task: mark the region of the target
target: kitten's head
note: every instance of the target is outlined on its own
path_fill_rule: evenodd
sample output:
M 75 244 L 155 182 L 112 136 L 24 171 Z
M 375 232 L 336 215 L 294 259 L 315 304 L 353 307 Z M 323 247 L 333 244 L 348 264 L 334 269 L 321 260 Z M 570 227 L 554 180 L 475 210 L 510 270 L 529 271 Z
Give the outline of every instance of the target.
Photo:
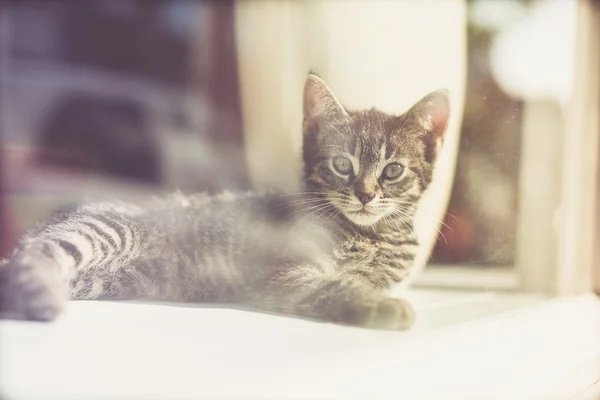
M 402 115 L 390 115 L 374 109 L 352 112 L 345 109 L 322 79 L 311 73 L 305 83 L 304 94 L 303 151 L 305 184 L 308 190 L 320 193 L 350 221 L 357 225 L 368 226 L 388 217 L 402 216 L 412 209 L 430 183 L 435 160 L 443 140 L 449 116 L 449 99 L 446 91 L 436 91 L 424 97 Z

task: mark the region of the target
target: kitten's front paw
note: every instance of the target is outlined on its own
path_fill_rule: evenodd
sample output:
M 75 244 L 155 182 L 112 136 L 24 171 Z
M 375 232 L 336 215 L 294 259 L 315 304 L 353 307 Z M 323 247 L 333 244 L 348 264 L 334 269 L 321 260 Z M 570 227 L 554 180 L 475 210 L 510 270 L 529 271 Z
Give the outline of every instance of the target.
M 65 285 L 57 274 L 52 271 L 45 269 L 39 270 L 8 263 L 0 266 L 0 319 L 11 319 L 41 321 L 52 321 L 60 314 L 64 307 L 67 299 Z
M 378 303 L 372 315 L 367 324 L 367 327 L 378 329 L 403 330 L 411 328 L 414 324 L 416 320 L 416 314 L 414 308 L 405 300 L 393 298 L 386 298 Z

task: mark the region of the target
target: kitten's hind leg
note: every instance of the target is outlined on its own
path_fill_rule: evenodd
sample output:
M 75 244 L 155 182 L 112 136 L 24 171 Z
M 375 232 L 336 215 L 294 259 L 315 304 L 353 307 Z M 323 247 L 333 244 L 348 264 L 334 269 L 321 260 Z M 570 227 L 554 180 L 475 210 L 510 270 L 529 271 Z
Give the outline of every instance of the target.
M 89 278 L 94 280 L 92 287 L 94 293 L 102 290 L 100 275 L 96 272 L 111 265 L 128 266 L 140 253 L 140 244 L 144 235 L 133 221 L 118 213 L 100 209 L 95 213 L 85 209 L 80 209 L 62 217 L 57 221 L 28 232 L 21 239 L 6 263 L 0 267 L 0 318 L 20 319 L 46 321 L 55 319 L 64 308 L 69 297 L 71 286 L 83 271 L 90 271 Z
M 329 322 L 376 329 L 404 330 L 413 326 L 415 322 L 415 313 L 413 307 L 405 300 L 388 297 L 382 292 L 374 288 L 354 277 L 348 276 L 329 277 L 312 273 L 304 276 L 301 271 L 276 280 L 268 287 L 265 293 L 259 294 L 249 302 L 262 308 L 282 313 Z

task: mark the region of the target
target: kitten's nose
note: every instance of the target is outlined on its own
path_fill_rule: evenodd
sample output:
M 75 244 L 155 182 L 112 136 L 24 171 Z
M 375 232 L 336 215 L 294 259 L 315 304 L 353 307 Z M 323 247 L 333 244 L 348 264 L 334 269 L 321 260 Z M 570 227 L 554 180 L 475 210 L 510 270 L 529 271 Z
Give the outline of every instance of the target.
M 356 197 L 358 198 L 360 202 L 364 205 L 371 201 L 375 196 L 375 193 L 369 192 L 355 192 Z

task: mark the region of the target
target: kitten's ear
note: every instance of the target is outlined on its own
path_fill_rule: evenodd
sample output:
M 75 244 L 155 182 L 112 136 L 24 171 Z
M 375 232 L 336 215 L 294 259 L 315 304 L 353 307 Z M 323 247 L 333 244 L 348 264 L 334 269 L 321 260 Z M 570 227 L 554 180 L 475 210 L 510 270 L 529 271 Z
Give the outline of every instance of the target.
M 305 81 L 303 99 L 303 113 L 305 122 L 318 117 L 330 118 L 343 117 L 347 116 L 347 112 L 324 81 L 314 73 L 310 73 Z
M 437 146 L 443 143 L 445 133 L 447 128 L 450 115 L 450 109 L 449 94 L 447 90 L 443 89 L 430 93 L 417 102 L 407 113 L 410 119 L 417 123 L 426 134 L 426 140 L 431 143 Z

